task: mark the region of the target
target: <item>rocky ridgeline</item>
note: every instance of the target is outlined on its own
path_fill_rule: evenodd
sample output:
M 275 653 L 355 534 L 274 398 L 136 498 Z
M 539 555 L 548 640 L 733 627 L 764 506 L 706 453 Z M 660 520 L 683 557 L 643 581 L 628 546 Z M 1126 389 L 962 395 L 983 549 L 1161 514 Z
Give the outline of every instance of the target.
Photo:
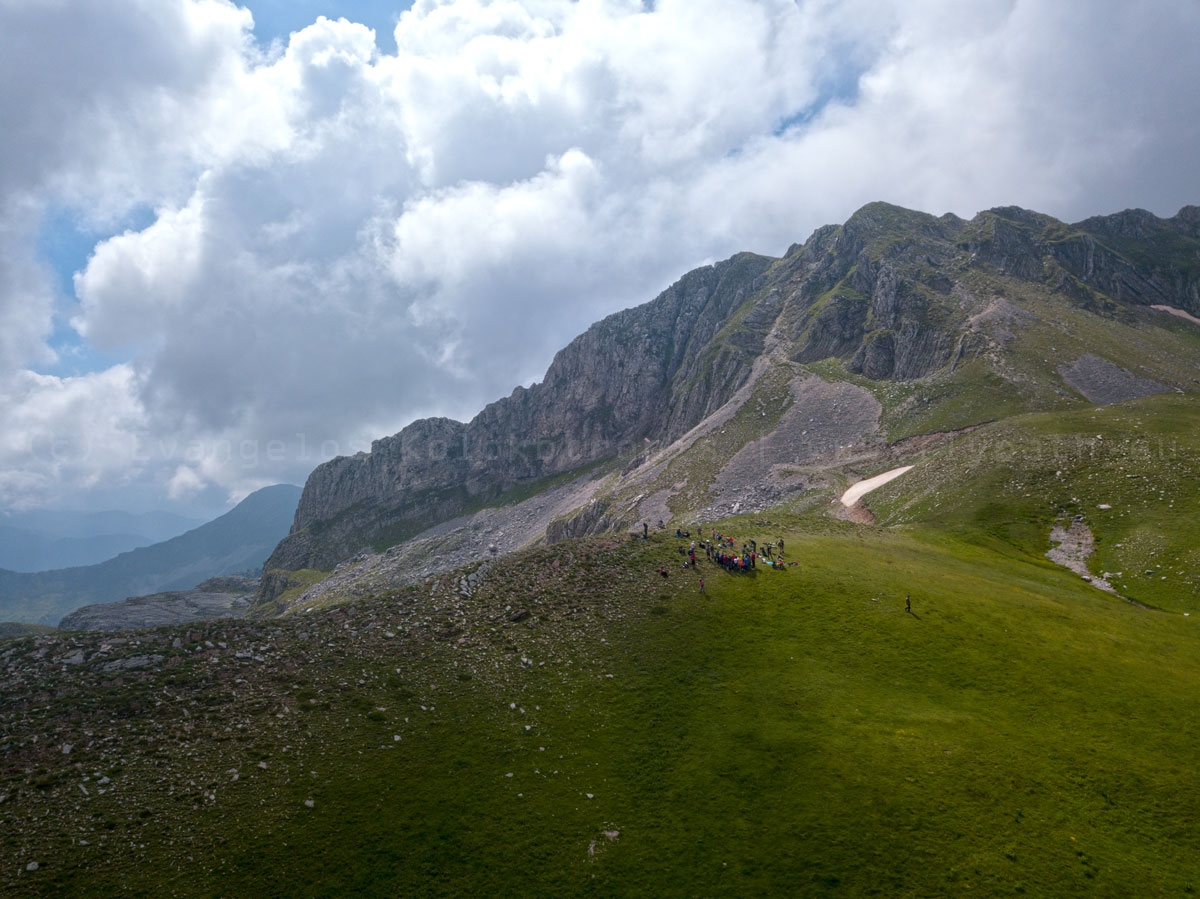
M 266 569 L 328 568 L 380 537 L 409 537 L 513 486 L 639 450 L 645 439 L 674 439 L 722 404 L 747 376 L 757 349 L 732 346 L 710 364 L 701 365 L 701 355 L 772 264 L 770 259 L 745 254 L 687 275 L 652 302 L 605 318 L 558 353 L 542 382 L 492 404 L 466 424 L 442 418 L 418 420 L 397 434 L 374 442 L 370 453 L 335 459 L 317 468 L 304 487 L 292 532 L 269 559 Z M 691 387 L 695 379 L 703 380 L 703 390 Z
M 491 502 L 512 488 L 599 462 L 633 470 L 647 451 L 670 444 L 712 416 L 750 383 L 765 352 L 802 365 L 838 358 L 848 371 L 875 382 L 931 380 L 1003 344 L 1004 322 L 981 325 L 1003 305 L 1005 278 L 1023 280 L 1106 314 L 1125 306 L 1167 305 L 1200 316 L 1200 207 L 1186 207 L 1169 220 L 1136 210 L 1072 225 L 1014 207 L 994 209 L 966 221 L 952 215 L 937 217 L 873 202 L 840 226 L 824 226 L 778 261 L 747 254 L 694 271 L 647 304 L 609 316 L 558 353 L 542 382 L 489 405 L 468 424 L 444 419 L 424 419 L 374 443 L 371 452 L 333 460 L 315 469 L 304 488 L 291 533 L 268 560 L 262 598 L 269 601 L 286 587 L 281 572 L 303 568 L 329 569 L 371 546 L 392 546 Z M 632 511 L 598 504 L 552 524 L 551 539 L 625 526 Z M 1087 365 L 1064 369 L 1060 376 L 1069 385 L 1095 380 Z M 964 279 L 978 274 L 994 296 L 978 297 Z M 1142 393 L 1169 387 L 1143 379 L 1131 385 Z M 670 496 L 663 495 L 655 508 L 668 509 Z M 721 499 L 712 508 L 733 508 Z

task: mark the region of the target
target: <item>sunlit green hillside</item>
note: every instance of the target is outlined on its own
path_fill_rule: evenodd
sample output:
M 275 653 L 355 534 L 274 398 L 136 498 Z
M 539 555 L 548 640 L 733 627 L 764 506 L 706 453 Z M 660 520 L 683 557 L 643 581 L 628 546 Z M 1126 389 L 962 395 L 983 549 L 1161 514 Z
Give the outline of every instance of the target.
M 977 524 L 962 513 L 964 533 L 912 523 L 897 531 L 781 514 L 717 524 L 740 540 L 784 537 L 791 566 L 733 574 L 701 558 L 697 571 L 684 570 L 674 537 L 602 538 L 531 551 L 499 561 L 466 591 L 457 578 L 346 607 L 262 623 L 217 622 L 181 631 L 144 632 L 117 648 L 90 634 L 24 639 L 5 645 L 9 676 L 0 821 L 5 895 L 286 896 L 695 895 L 1187 895 L 1200 880 L 1200 838 L 1192 825 L 1200 794 L 1192 737 L 1200 723 L 1200 620 L 1132 606 L 1041 560 L 1031 529 L 974 540 Z M 159 660 L 125 668 L 110 663 L 132 656 Z M 56 660 L 76 651 L 85 661 L 66 667 Z M 15 684 L 13 671 L 39 674 Z

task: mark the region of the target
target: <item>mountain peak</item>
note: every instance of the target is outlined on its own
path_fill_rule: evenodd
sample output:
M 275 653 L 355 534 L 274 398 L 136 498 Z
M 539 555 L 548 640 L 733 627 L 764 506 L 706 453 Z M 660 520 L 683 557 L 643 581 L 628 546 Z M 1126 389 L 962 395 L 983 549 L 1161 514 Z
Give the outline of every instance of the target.
M 468 423 L 426 419 L 374 444 L 371 454 L 318 466 L 303 489 L 292 532 L 270 558 L 263 597 L 276 595 L 290 569 L 329 569 L 361 551 L 374 552 L 486 518 L 512 497 L 540 495 L 546 504 L 567 475 L 607 471 L 603 486 L 580 486 L 561 495 L 553 523 L 531 512 L 521 540 L 554 539 L 622 527 L 639 518 L 711 516 L 728 493 L 719 484 L 742 482 L 727 466 L 760 472 L 772 499 L 802 488 L 799 480 L 776 482 L 789 464 L 835 465 L 839 451 L 863 451 L 894 434 L 914 434 L 971 426 L 995 416 L 1126 394 L 1092 383 L 1107 380 L 1153 391 L 1191 384 L 1192 363 L 1182 344 L 1148 358 L 1123 328 L 1157 304 L 1200 316 L 1200 242 L 1144 211 L 1133 210 L 1068 226 L 1048 215 L 1012 206 L 994 207 L 966 221 L 877 202 L 866 204 L 841 226 L 825 226 L 779 260 L 743 253 L 687 273 L 651 302 L 607 316 L 557 353 L 542 382 L 492 403 Z M 829 447 L 817 451 L 813 437 L 839 418 L 855 425 L 832 429 Z M 511 529 L 502 537 L 469 543 L 473 554 L 509 544 Z M 722 422 L 745 419 L 732 433 Z

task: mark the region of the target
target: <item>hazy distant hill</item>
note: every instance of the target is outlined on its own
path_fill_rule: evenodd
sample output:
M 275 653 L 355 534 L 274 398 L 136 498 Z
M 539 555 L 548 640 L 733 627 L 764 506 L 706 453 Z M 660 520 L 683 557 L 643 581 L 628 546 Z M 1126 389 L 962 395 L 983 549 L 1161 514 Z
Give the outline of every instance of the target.
M 277 485 L 257 491 L 225 515 L 167 541 L 129 551 L 100 564 L 32 573 L 0 570 L 0 619 L 54 624 L 67 613 L 83 605 L 121 600 L 127 597 L 188 588 L 213 576 L 257 571 L 276 544 L 289 530 L 301 488 L 290 485 Z
M 120 511 L 87 512 L 52 510 L 38 510 L 12 514 L 0 518 L 0 568 L 21 572 L 33 572 L 97 564 L 129 550 L 168 540 L 200 525 L 203 521 L 161 511 L 137 514 Z
M 204 519 L 192 518 L 162 510 L 140 513 L 134 513 L 118 510 L 109 510 L 92 512 L 75 510 L 56 510 L 38 509 L 24 512 L 9 513 L 0 518 L 0 525 L 36 533 L 51 538 L 83 538 L 97 535 L 136 534 L 144 536 L 152 542 L 162 542 L 204 524 Z

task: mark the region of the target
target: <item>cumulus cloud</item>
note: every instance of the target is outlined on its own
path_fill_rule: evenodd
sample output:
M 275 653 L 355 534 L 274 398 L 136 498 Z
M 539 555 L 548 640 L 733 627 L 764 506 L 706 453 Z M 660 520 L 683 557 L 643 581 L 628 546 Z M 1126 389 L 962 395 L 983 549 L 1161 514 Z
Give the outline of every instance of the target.
M 555 350 L 601 315 L 647 299 L 687 268 L 745 249 L 774 254 L 870 200 L 884 199 L 938 213 L 1017 203 L 1069 219 L 1140 205 L 1166 215 L 1200 195 L 1193 155 L 1200 133 L 1200 62 L 1190 46 L 1200 28 L 1200 10 L 1189 0 L 1156 0 L 1140 5 L 1052 0 L 843 0 L 418 0 L 397 21 L 393 54 L 364 25 L 322 18 L 269 49 L 252 42 L 250 13 L 225 0 L 132 0 L 126 3 L 7 0 L 0 10 L 0 375 L 0 405 L 19 428 L 0 450 L 0 505 L 34 502 L 124 478 L 180 499 L 218 487 L 232 497 L 274 480 L 299 480 L 320 457 L 357 450 L 421 414 L 468 416 L 491 399 L 540 376 Z M 68 208 L 104 234 L 64 298 L 29 234 L 55 208 Z M 70 380 L 46 376 L 56 329 L 70 328 L 121 365 Z M 89 452 L 63 460 L 32 450 L 54 433 L 63 447 L 80 438 L 79 409 L 67 395 L 121 412 L 111 423 L 88 420 Z M 113 234 L 133 209 L 153 210 L 144 227 Z
M 6 379 L 0 389 L 0 406 L 4 411 L 5 428 L 0 431 L 0 494 L 6 498 L 10 507 L 25 507 L 62 492 L 84 492 L 105 481 L 127 483 L 142 475 L 131 436 L 146 426 L 143 413 L 136 399 L 135 375 L 128 365 L 119 365 L 92 375 L 70 378 L 55 378 L 24 371 Z

